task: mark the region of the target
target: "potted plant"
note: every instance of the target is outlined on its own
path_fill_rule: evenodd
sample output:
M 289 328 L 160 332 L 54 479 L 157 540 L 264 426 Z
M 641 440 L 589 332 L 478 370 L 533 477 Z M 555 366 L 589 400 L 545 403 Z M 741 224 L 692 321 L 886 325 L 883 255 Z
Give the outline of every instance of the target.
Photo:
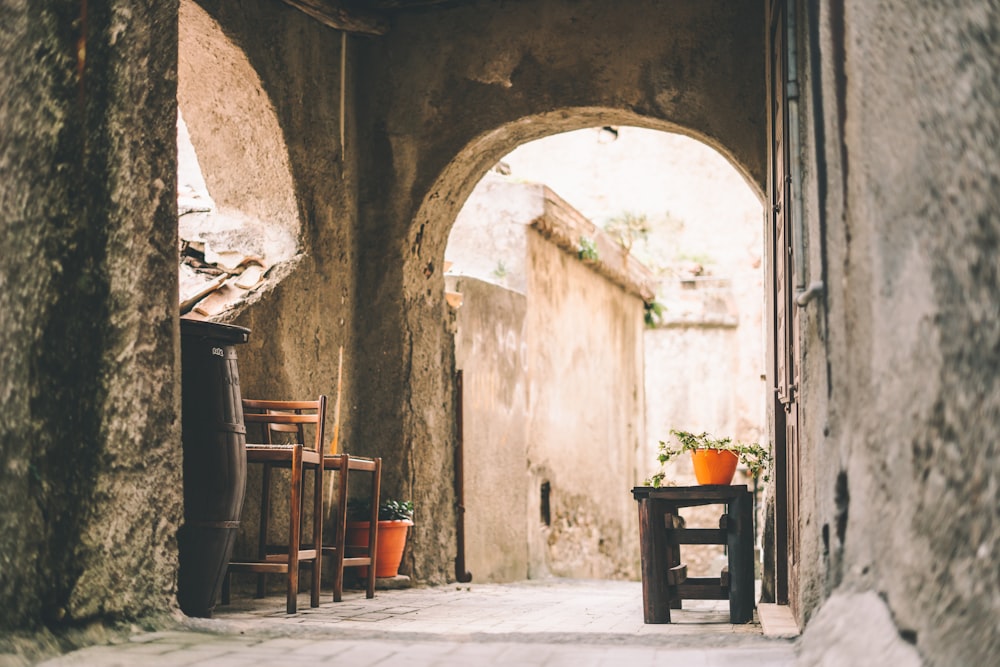
M 375 577 L 381 578 L 397 576 L 406 540 L 409 527 L 413 525 L 413 502 L 389 499 L 380 501 L 378 515 Z M 345 545 L 349 548 L 353 546 L 366 548 L 368 543 L 370 507 L 367 500 L 349 503 Z M 367 576 L 367 567 L 363 566 L 360 573 L 362 577 Z
M 685 431 L 673 429 L 669 432 L 677 438 L 678 446 L 669 445 L 663 441 L 659 442 L 657 459 L 662 468 L 645 482 L 649 486 L 660 487 L 666 474 L 661 466 L 685 452 L 691 452 L 697 482 L 704 485 L 717 484 L 727 485 L 731 483 L 737 464 L 742 462 L 752 478 L 762 477 L 763 481 L 768 481 L 771 458 L 769 451 L 757 443 L 746 443 L 735 441 L 728 437 L 716 438 L 707 433 L 695 434 Z

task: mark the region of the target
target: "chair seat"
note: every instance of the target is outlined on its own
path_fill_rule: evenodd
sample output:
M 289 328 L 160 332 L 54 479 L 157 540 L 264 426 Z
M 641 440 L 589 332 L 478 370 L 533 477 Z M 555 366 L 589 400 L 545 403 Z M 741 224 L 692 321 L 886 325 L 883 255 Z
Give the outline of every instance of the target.
M 286 468 L 291 464 L 291 454 L 296 447 L 302 447 L 301 459 L 304 465 L 311 466 L 319 466 L 321 455 L 314 450 L 298 444 L 265 445 L 255 444 L 246 446 L 247 462 L 262 463 L 271 463 L 277 467 Z

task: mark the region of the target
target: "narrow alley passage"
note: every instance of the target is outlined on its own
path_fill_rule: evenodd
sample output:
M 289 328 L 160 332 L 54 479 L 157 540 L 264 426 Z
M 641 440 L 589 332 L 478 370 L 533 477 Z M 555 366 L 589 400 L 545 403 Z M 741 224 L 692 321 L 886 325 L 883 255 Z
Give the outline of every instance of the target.
M 325 595 L 319 608 L 309 609 L 307 595 L 302 595 L 298 614 L 285 615 L 281 595 L 259 600 L 234 597 L 232 605 L 217 608 L 214 619 L 182 618 L 174 629 L 132 635 L 112 645 L 90 647 L 41 664 L 53 667 L 84 665 L 100 667 L 146 665 L 239 667 L 253 665 L 513 665 L 634 666 L 670 664 L 688 667 L 711 666 L 794 665 L 796 645 L 790 640 L 763 637 L 760 624 L 730 625 L 726 602 L 684 602 L 686 609 L 674 612 L 674 624 L 645 626 L 642 621 L 641 592 L 638 582 L 548 580 L 509 584 L 463 584 L 379 592 L 374 599 L 366 600 L 362 592 L 346 591 L 343 602 L 335 604 Z

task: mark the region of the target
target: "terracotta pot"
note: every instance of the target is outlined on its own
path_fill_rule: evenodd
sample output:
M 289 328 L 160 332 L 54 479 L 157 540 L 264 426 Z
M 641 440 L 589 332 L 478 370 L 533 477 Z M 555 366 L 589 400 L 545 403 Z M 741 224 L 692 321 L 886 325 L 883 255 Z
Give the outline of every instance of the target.
M 395 521 L 378 521 L 377 528 L 376 566 L 375 576 L 380 578 L 397 576 L 409 528 L 414 523 L 409 520 L 399 520 Z M 345 546 L 367 549 L 368 541 L 369 522 L 347 522 Z M 361 566 L 359 576 L 366 577 L 368 572 L 367 566 Z
M 728 485 L 732 482 L 738 462 L 738 456 L 732 450 L 706 449 L 691 450 L 696 479 L 700 485 Z

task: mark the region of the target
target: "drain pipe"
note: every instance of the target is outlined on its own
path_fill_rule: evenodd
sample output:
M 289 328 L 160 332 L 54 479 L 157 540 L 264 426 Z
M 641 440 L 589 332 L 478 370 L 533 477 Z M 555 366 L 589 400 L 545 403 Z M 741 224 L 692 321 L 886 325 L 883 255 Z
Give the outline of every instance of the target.
M 471 582 L 473 575 L 466 570 L 465 556 L 464 503 L 464 468 L 463 405 L 463 370 L 457 370 L 455 375 L 456 409 L 456 441 L 454 459 L 454 492 L 456 500 L 456 529 L 457 551 L 455 565 L 455 577 L 458 582 L 463 583 Z
M 786 91 L 788 116 L 789 171 L 791 182 L 790 214 L 792 234 L 795 292 L 794 302 L 799 308 L 804 307 L 813 299 L 823 294 L 825 287 L 822 279 L 816 280 L 806 283 L 805 232 L 805 225 L 803 217 L 803 197 L 801 177 L 799 109 L 800 88 L 798 74 L 798 57 L 797 46 L 798 32 L 795 2 L 786 2 Z

